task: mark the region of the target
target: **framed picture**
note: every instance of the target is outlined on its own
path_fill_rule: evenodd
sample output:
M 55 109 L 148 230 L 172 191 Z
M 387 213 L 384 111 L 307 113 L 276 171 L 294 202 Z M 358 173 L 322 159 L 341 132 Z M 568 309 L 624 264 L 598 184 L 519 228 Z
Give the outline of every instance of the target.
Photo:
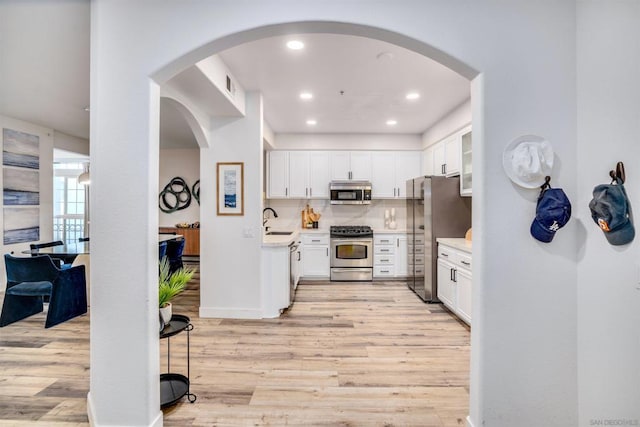
M 224 163 L 218 162 L 217 167 L 217 215 L 237 215 L 242 216 L 244 213 L 244 203 L 243 168 L 244 164 L 242 162 L 234 163 Z

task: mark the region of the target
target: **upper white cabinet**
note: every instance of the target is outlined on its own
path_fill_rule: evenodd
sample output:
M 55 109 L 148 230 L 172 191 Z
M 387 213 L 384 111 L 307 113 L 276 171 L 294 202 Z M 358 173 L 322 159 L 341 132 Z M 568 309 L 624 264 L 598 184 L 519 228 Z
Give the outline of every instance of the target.
M 329 152 L 315 151 L 269 151 L 268 198 L 329 198 Z
M 327 152 L 313 151 L 291 151 L 289 155 L 289 178 L 290 188 L 289 197 L 296 198 L 329 198 L 329 156 Z
M 461 149 L 460 194 L 463 196 L 472 196 L 472 132 L 470 127 L 464 130 L 466 131 L 461 136 Z
M 420 175 L 421 167 L 421 153 L 416 151 L 396 152 L 391 151 L 387 152 L 374 152 L 371 154 L 372 176 L 371 180 L 372 184 L 372 198 L 376 199 L 383 198 L 406 198 L 406 181 L 411 178 L 414 178 Z
M 330 153 L 331 175 L 331 180 L 371 180 L 371 173 L 372 169 L 371 158 L 371 152 L 365 151 L 335 151 Z
M 469 172 L 470 173 L 471 167 L 471 127 L 469 126 L 426 148 L 424 152 L 424 161 L 425 165 L 424 170 L 426 175 L 445 176 L 452 176 L 461 175 L 461 170 L 464 166 L 466 160 Z M 468 177 L 470 189 L 470 175 Z M 470 191 L 469 193 L 464 195 L 470 195 Z
M 289 196 L 289 152 L 285 151 L 270 151 L 268 154 L 268 187 L 267 189 L 269 198 L 285 198 Z

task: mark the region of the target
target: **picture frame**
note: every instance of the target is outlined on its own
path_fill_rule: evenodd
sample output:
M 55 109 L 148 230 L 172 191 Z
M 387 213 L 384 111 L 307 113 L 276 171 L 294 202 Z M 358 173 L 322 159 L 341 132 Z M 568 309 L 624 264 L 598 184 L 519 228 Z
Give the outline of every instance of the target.
M 244 162 L 218 162 L 216 170 L 217 172 L 217 215 L 227 215 L 244 216 Z

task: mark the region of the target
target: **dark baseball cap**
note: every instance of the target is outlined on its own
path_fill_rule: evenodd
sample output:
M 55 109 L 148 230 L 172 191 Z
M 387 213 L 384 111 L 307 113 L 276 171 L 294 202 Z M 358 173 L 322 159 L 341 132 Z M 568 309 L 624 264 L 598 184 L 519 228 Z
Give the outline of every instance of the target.
M 624 186 L 620 183 L 615 184 L 604 184 L 596 186 L 593 191 L 593 198 L 589 204 L 591 215 L 594 221 L 603 231 L 606 238 L 611 245 L 623 245 L 629 243 L 634 239 L 635 233 L 631 211 L 631 207 Z
M 531 235 L 539 241 L 547 243 L 552 241 L 558 229 L 564 226 L 569 220 L 571 216 L 571 205 L 568 198 L 562 189 L 556 188 L 548 188 L 542 192 L 538 199 L 536 211 L 536 216 L 533 221 L 530 229 Z

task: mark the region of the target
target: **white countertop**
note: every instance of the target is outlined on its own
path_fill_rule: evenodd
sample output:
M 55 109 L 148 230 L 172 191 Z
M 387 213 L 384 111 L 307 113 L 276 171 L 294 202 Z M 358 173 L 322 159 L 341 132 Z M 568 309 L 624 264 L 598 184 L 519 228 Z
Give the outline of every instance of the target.
M 443 244 L 454 248 L 463 251 L 470 253 L 472 252 L 472 242 L 467 240 L 463 238 L 437 238 L 436 241 Z
M 295 241 L 299 238 L 299 230 L 293 230 L 292 234 L 288 235 L 269 235 L 263 234 L 263 240 L 262 247 L 270 247 L 287 246 L 291 243 Z M 272 231 L 281 231 L 279 230 L 269 230 Z

